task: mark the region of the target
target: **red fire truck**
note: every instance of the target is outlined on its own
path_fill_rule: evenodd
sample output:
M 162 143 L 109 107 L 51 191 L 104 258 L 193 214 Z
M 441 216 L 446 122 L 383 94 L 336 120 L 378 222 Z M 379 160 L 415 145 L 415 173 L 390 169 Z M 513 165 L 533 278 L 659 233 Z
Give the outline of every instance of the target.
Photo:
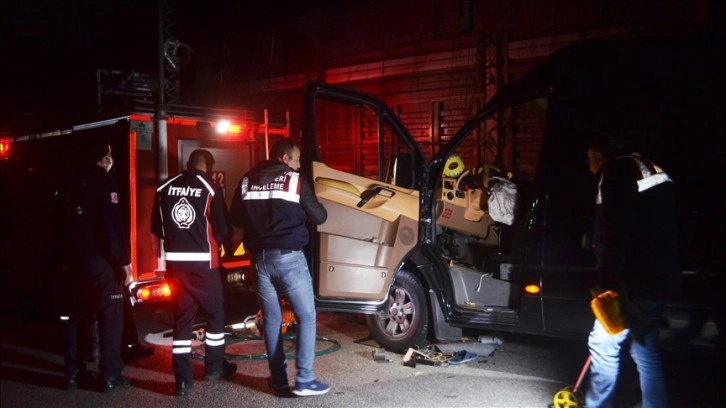
M 289 136 L 289 113 L 274 116 L 265 111 L 207 109 L 186 107 L 167 112 L 163 120 L 156 120 L 153 111 L 140 109 L 32 134 L 2 136 L 0 147 L 2 234 L 2 268 L 7 281 L 4 290 L 10 301 L 37 298 L 53 302 L 54 295 L 65 296 L 62 290 L 63 276 L 58 276 L 54 264 L 50 227 L 54 222 L 52 212 L 53 195 L 79 161 L 82 148 L 91 138 L 105 138 L 111 142 L 115 161 L 114 176 L 118 183 L 127 224 L 129 228 L 133 270 L 133 282 L 130 286 L 131 298 L 134 304 L 162 301 L 170 297 L 170 290 L 164 279 L 165 261 L 158 240 L 150 231 L 150 215 L 154 194 L 160 181 L 183 170 L 192 150 L 199 148 L 209 149 L 216 161 L 213 176 L 223 187 L 228 206 L 236 183 L 255 163 L 265 158 L 269 147 L 275 140 Z M 233 240 L 238 246 L 233 253 L 222 254 L 228 286 L 245 285 L 249 263 L 241 244 L 241 237 L 235 236 Z

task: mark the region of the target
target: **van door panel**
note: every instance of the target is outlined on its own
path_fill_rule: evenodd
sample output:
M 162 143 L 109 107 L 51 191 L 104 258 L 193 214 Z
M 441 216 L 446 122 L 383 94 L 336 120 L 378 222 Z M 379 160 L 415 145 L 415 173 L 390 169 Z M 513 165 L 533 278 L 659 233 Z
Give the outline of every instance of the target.
M 376 301 L 384 299 L 393 277 L 392 271 L 398 266 L 403 258 L 416 244 L 418 209 L 418 192 L 333 169 L 319 162 L 313 162 L 313 175 L 315 194 L 328 212 L 327 221 L 317 227 L 320 254 L 317 267 L 319 271 L 317 294 L 323 298 L 343 298 Z

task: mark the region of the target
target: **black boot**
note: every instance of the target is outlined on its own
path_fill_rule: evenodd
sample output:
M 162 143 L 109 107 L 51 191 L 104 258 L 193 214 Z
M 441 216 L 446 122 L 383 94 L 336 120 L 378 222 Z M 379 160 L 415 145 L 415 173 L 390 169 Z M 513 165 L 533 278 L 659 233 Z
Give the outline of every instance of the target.
M 153 347 L 149 347 L 145 346 L 139 343 L 132 343 L 123 345 L 121 352 L 123 360 L 126 362 L 137 359 L 148 357 L 154 354 L 155 350 Z
M 85 364 L 81 364 L 81 366 L 73 372 L 69 374 L 66 374 L 65 379 L 65 390 L 74 390 L 78 388 L 80 382 L 84 381 L 87 374 Z

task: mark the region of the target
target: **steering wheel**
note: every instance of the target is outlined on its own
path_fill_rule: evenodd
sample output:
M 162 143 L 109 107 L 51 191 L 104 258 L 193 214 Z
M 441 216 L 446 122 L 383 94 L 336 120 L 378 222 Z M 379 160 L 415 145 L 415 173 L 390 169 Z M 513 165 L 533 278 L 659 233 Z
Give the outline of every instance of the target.
M 489 188 L 489 183 L 491 179 L 495 173 L 502 173 L 500 169 L 493 165 L 484 163 L 482 166 L 476 168 L 474 175 L 478 178 L 480 187 L 484 189 Z
M 455 184 L 454 191 L 461 191 L 465 188 L 464 187 L 461 183 L 463 182 L 464 178 L 470 175 L 471 171 L 472 170 L 466 170 L 462 172 L 462 173 L 457 179 Z

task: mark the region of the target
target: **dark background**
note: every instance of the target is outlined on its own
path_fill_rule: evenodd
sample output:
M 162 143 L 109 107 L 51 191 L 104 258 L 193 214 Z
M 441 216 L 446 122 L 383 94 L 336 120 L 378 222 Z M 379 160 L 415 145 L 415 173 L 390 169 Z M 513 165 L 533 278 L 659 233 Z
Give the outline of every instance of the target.
M 39 0 L 4 0 L 0 5 L 0 54 L 3 68 L 0 77 L 0 129 L 16 129 L 29 123 L 41 121 L 52 124 L 55 119 L 94 108 L 96 103 L 96 70 L 101 69 L 142 73 L 157 77 L 159 61 L 159 0 L 73 0 L 61 1 Z M 332 9 L 345 8 L 354 1 L 293 1 L 271 0 L 245 2 L 228 0 L 163 0 L 163 25 L 165 32 L 164 37 L 176 39 L 190 46 L 192 59 L 183 72 L 187 92 L 192 98 L 199 84 L 198 75 L 204 68 L 204 49 L 218 45 L 226 37 L 283 24 L 315 7 Z

